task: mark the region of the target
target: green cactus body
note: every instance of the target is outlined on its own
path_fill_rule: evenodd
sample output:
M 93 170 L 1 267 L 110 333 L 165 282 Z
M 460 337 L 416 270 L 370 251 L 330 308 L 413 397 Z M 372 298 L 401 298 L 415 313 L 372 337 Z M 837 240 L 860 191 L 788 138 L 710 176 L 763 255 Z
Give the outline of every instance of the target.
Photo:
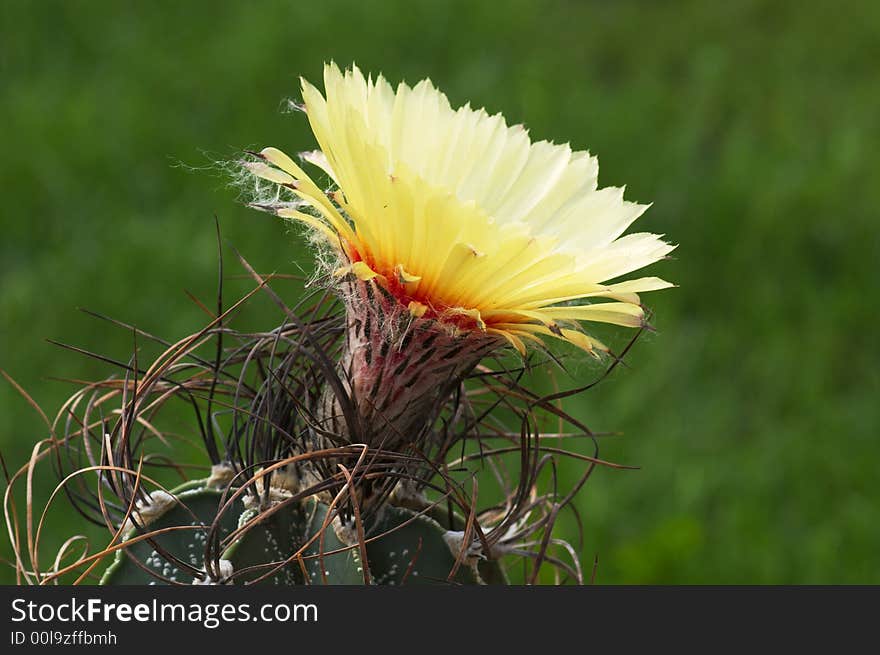
M 209 528 L 218 516 L 218 508 L 223 495 L 220 490 L 189 484 L 170 493 L 175 499 L 159 516 L 146 520 L 145 530 L 154 531 L 170 528 L 181 528 L 160 534 L 149 540 L 141 540 L 117 552 L 113 561 L 100 580 L 102 585 L 128 585 L 188 583 L 196 578 L 192 570 L 204 571 L 204 558 Z M 237 516 L 228 512 L 220 515 L 219 534 L 221 538 L 232 531 L 236 526 Z M 132 526 L 124 535 L 124 540 L 131 540 L 138 535 L 138 530 Z M 183 562 L 183 566 L 177 564 L 168 557 L 161 554 L 155 546 Z
M 310 584 L 363 585 L 366 580 L 379 585 L 421 584 L 475 584 L 483 582 L 472 561 L 462 561 L 453 575 L 457 554 L 450 548 L 448 533 L 432 518 L 401 507 L 386 506 L 365 534 L 365 545 L 368 556 L 368 572 L 366 576 L 358 543 L 352 528 L 341 528 L 338 519 L 328 520 L 329 505 L 313 497 L 301 501 L 289 499 L 263 512 L 252 509 L 218 512 L 222 506 L 244 507 L 238 498 L 228 505 L 230 494 L 214 488 L 189 484 L 165 496 L 156 516 L 150 516 L 147 508 L 142 509 L 143 532 L 169 530 L 149 539 L 140 540 L 118 552 L 101 579 L 102 585 L 163 584 L 256 584 L 299 585 Z M 217 544 L 235 537 L 206 573 L 205 560 L 210 530 L 214 522 Z M 134 540 L 141 532 L 133 526 L 125 532 L 125 541 Z
M 444 537 L 446 531 L 435 521 L 427 516 L 403 508 L 388 506 L 374 529 L 377 534 L 387 533 L 368 545 L 370 569 L 378 584 L 394 585 L 405 584 L 444 584 L 450 582 L 460 584 L 476 584 L 478 580 L 473 567 L 462 561 L 452 579 L 449 574 L 455 569 L 456 558 Z
M 236 573 L 233 580 L 237 583 L 264 583 L 284 585 L 315 584 L 364 584 L 363 569 L 357 549 L 344 544 L 337 536 L 332 521 L 323 526 L 330 506 L 313 498 L 300 502 L 293 502 L 259 521 L 230 546 L 223 557 L 231 562 Z M 254 509 L 241 514 L 240 527 L 253 521 L 258 514 Z M 293 557 L 304 545 L 304 550 L 297 559 Z

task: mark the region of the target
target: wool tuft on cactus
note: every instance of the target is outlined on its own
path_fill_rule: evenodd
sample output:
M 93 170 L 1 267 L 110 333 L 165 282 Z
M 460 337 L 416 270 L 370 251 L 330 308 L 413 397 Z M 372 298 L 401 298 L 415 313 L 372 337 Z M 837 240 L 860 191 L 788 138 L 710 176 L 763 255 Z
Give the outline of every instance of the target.
M 301 297 L 291 301 L 283 276 L 261 275 L 242 255 L 235 256 L 254 286 L 231 304 L 224 300 L 222 247 L 217 302 L 209 322 L 191 335 L 170 342 L 116 320 L 139 344 L 128 363 L 72 348 L 120 368 L 106 379 L 82 384 L 58 412 L 28 463 L 10 476 L 3 506 L 21 584 L 430 584 L 585 583 L 581 549 L 559 531 L 557 520 L 572 504 L 596 466 L 629 468 L 600 458 L 595 432 L 563 409 L 562 400 L 587 390 L 612 371 L 649 324 L 640 294 L 674 286 L 657 277 L 620 278 L 666 257 L 675 248 L 656 234 L 625 232 L 648 206 L 624 200 L 622 188 L 598 188 L 598 159 L 568 146 L 531 140 L 527 129 L 466 105 L 457 109 L 426 79 L 412 87 L 329 64 L 324 69 L 323 91 L 302 80 L 302 107 L 320 148 L 299 154 L 305 168 L 274 146 L 247 153 L 238 164 L 249 205 L 305 227 L 318 254 L 316 269 Z M 52 508 L 67 502 L 108 533 L 100 544 L 74 534 L 50 557 L 42 553 Z M 567 391 L 543 392 L 527 384 L 531 371 L 558 368 L 584 350 L 594 359 L 595 376 Z M 270 298 L 280 315 L 280 324 L 261 332 L 237 327 L 254 296 Z M 586 325 L 600 323 L 634 329 L 620 350 L 606 346 Z M 58 475 L 58 485 L 39 512 L 30 487 L 38 475 Z M 580 472 L 563 485 L 557 472 L 562 460 Z M 143 344 L 160 350 L 144 362 Z

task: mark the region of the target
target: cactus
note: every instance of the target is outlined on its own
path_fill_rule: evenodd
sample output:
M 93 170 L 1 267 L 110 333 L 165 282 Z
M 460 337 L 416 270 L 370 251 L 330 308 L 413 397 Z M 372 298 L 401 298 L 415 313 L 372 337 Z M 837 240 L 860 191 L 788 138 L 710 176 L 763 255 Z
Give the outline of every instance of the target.
M 360 584 L 371 579 L 377 584 L 431 583 L 448 582 L 474 584 L 482 581 L 472 560 L 456 567 L 460 532 L 448 531 L 428 516 L 403 507 L 387 506 L 373 531 L 386 534 L 366 544 L 368 567 L 366 577 L 355 537 L 335 520 L 324 523 L 331 511 L 328 504 L 314 498 L 294 501 L 262 518 L 257 510 L 221 511 L 227 495 L 198 481 L 162 495 L 152 509 L 140 508 L 141 524 L 128 526 L 122 539 L 136 542 L 131 547 L 119 551 L 101 579 L 103 585 L 164 584 L 187 581 L 196 584 L 239 584 L 266 583 L 283 585 L 306 584 Z M 206 545 L 210 537 L 220 542 L 231 539 L 231 543 L 223 549 L 216 567 L 205 568 Z M 149 532 L 158 534 L 148 539 L 136 540 Z M 497 568 L 489 573 L 503 579 L 503 574 Z
M 237 526 L 232 514 L 218 515 L 218 504 L 223 494 L 216 489 L 188 484 L 167 494 L 163 493 L 151 495 L 150 502 L 143 505 L 136 518 L 140 526 L 129 520 L 122 540 L 135 542 L 128 548 L 117 551 L 114 560 L 101 578 L 101 584 L 126 585 L 135 584 L 170 583 L 205 579 L 205 545 L 212 525 L 222 535 L 230 533 Z M 150 539 L 136 541 L 137 535 L 145 533 L 147 529 L 158 534 Z M 219 515 L 222 519 L 215 527 L 214 522 Z
M 360 584 L 371 581 L 384 585 L 452 582 L 460 584 L 482 583 L 473 560 L 456 567 L 455 537 L 462 533 L 447 531 L 429 517 L 406 508 L 387 506 L 373 531 L 386 534 L 366 543 L 368 565 L 366 575 L 356 537 L 337 520 L 326 519 L 333 513 L 329 505 L 315 498 L 282 502 L 265 518 L 255 508 L 222 512 L 228 495 L 199 481 L 160 496 L 153 506 L 139 509 L 140 525 L 128 526 L 122 539 L 136 542 L 130 547 L 119 551 L 101 578 L 101 584 L 112 585 L 189 583 L 196 584 Z M 211 538 L 218 544 L 228 541 L 214 567 L 205 567 L 206 546 Z M 138 540 L 138 536 L 157 532 L 155 537 Z
M 474 565 L 464 562 L 456 569 L 457 554 L 447 535 L 454 534 L 442 529 L 439 524 L 429 517 L 404 508 L 388 507 L 376 530 L 388 530 L 388 535 L 369 550 L 369 563 L 378 584 L 426 583 L 448 581 L 464 584 L 475 584 L 480 580 Z M 394 531 L 399 525 L 403 527 Z
M 101 583 L 114 585 L 189 582 L 196 584 L 250 583 L 303 584 L 307 575 L 312 583 L 324 571 L 322 580 L 334 584 L 358 584 L 363 582 L 362 566 L 357 551 L 347 548 L 332 531 L 324 531 L 323 552 L 319 546 L 319 539 L 307 545 L 310 536 L 323 534 L 318 528 L 327 516 L 328 507 L 314 498 L 289 504 L 263 518 L 253 509 L 222 511 L 227 495 L 212 487 L 187 485 L 186 489 L 173 491 L 162 512 L 140 528 L 132 525 L 123 537 L 129 540 L 146 531 L 155 532 L 170 528 L 193 527 L 162 533 L 152 539 L 141 541 L 118 554 L 101 579 Z M 209 539 L 219 544 L 231 538 L 231 543 L 222 549 L 215 567 L 205 567 L 206 545 Z M 299 559 L 292 559 L 301 546 L 305 546 Z M 175 565 L 175 560 L 182 560 L 183 565 Z M 233 499 L 233 507 L 242 503 Z
M 12 476 L 5 501 L 17 569 L 22 583 L 97 582 L 107 585 L 146 584 L 506 584 L 514 571 L 518 582 L 584 582 L 576 549 L 553 533 L 556 520 L 597 465 L 618 466 L 589 453 L 563 447 L 566 440 L 592 439 L 589 428 L 562 411 L 555 401 L 564 394 L 542 397 L 521 385 L 524 367 L 498 357 L 493 367 L 483 360 L 434 404 L 416 439 L 385 449 L 381 432 L 374 423 L 370 443 L 356 443 L 347 429 L 325 430 L 322 426 L 343 420 L 353 398 L 336 365 L 345 335 L 345 315 L 331 296 L 315 294 L 296 311 L 281 305 L 285 323 L 266 333 L 239 332 L 226 320 L 229 310 L 203 329 L 169 347 L 145 368 L 132 359 L 121 375 L 83 385 L 63 406 L 52 426 L 59 434 L 38 444 L 30 461 Z M 75 556 L 71 545 L 85 540 L 73 535 L 48 567 L 41 561 L 42 539 L 50 532 L 48 508 L 66 495 L 85 517 L 108 528 L 110 540 Z M 16 489 L 39 477 L 46 463 L 54 463 L 62 481 L 43 512 L 16 510 Z M 189 440 L 202 439 L 201 459 L 211 466 L 211 476 L 189 478 L 178 431 L 181 406 L 192 408 Z M 584 467 L 575 489 L 557 489 L 549 472 L 562 457 Z M 255 277 L 256 291 L 279 297 L 242 257 L 241 265 Z M 543 431 L 539 426 L 566 424 L 572 430 Z M 170 485 L 172 474 L 184 477 L 183 484 Z
M 293 308 L 241 255 L 238 261 L 255 282 L 254 290 L 224 310 L 222 282 L 214 320 L 190 336 L 172 343 L 113 321 L 166 349 L 145 368 L 138 350 L 117 376 L 82 386 L 66 403 L 32 458 L 9 482 L 28 484 L 26 522 L 34 518 L 30 483 L 42 462 L 53 461 L 63 490 L 84 517 L 109 529 L 110 543 L 69 562 L 76 537 L 67 541 L 47 571 L 41 564 L 39 543 L 44 521 L 20 531 L 14 493 L 5 497 L 18 574 L 25 582 L 92 581 L 102 561 L 113 560 L 100 579 L 104 584 L 474 584 L 507 582 L 511 565 L 519 562 L 523 583 L 584 581 L 577 550 L 554 532 L 554 524 L 598 465 L 617 466 L 598 458 L 598 444 L 589 428 L 563 411 L 558 402 L 595 384 L 542 396 L 521 383 L 534 362 L 561 361 L 547 351 L 544 339 L 558 339 L 599 359 L 612 350 L 580 329 L 582 320 L 645 329 L 646 314 L 638 294 L 673 286 L 657 277 L 606 283 L 663 257 L 674 248 L 653 234 L 619 235 L 647 207 L 623 201 L 622 190 L 596 188 L 596 158 L 545 142 L 532 144 L 523 131 L 465 107 L 456 112 L 428 80 L 411 89 L 329 66 L 325 70 L 326 97 L 304 82 L 304 105 L 322 149 L 303 156 L 331 176 L 337 188 L 326 193 L 290 157 L 273 147 L 250 153 L 239 165 L 252 190 L 252 206 L 308 226 L 326 255 L 308 294 Z M 232 321 L 254 293 L 265 293 L 281 311 L 281 325 L 262 333 L 234 329 Z M 557 462 L 564 458 L 582 466 L 582 476 L 563 488 L 557 478 Z M 193 410 L 180 434 L 179 411 L 165 408 L 178 399 Z M 192 442 L 202 443 L 197 462 L 180 455 Z M 588 444 L 592 452 L 566 447 L 566 439 Z M 604 378 L 623 356 L 612 355 Z M 211 467 L 207 480 L 192 473 Z M 168 491 L 176 474 L 184 483 Z M 458 140 L 472 136 L 474 148 Z M 509 176 L 522 171 L 522 184 Z

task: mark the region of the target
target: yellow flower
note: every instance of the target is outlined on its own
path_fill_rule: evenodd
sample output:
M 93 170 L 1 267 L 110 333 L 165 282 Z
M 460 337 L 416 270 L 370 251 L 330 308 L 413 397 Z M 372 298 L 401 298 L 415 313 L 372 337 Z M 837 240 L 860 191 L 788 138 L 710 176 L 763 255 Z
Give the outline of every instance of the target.
M 623 234 L 648 206 L 623 200 L 623 188 L 597 188 L 598 161 L 588 153 L 544 141 L 532 142 L 522 125 L 508 126 L 503 117 L 465 106 L 455 110 L 429 80 L 393 88 L 384 78 L 368 79 L 356 68 L 343 72 L 332 63 L 324 69 L 325 95 L 303 79 L 302 92 L 307 116 L 321 149 L 302 156 L 325 172 L 337 187 L 327 194 L 291 158 L 275 148 L 266 148 L 248 167 L 257 176 L 288 189 L 297 201 L 271 206 L 278 215 L 299 220 L 313 228 L 338 250 L 342 263 L 338 272 L 376 283 L 415 317 L 431 319 L 467 330 L 502 336 L 522 354 L 527 340 L 540 342 L 542 336 L 565 339 L 591 352 L 606 347 L 580 330 L 580 321 L 597 321 L 632 327 L 643 326 L 644 314 L 638 294 L 673 286 L 657 277 L 608 282 L 664 258 L 674 247 L 652 233 Z

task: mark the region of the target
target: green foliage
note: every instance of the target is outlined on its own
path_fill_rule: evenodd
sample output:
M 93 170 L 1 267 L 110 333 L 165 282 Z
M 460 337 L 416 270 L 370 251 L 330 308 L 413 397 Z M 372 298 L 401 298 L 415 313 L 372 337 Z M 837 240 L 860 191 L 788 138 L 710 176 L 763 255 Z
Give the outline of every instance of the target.
M 327 58 L 414 81 L 428 74 L 457 104 L 468 100 L 527 124 L 532 134 L 589 149 L 600 157 L 602 185 L 627 184 L 627 198 L 655 203 L 638 224 L 681 244 L 674 260 L 651 269 L 681 288 L 648 296 L 659 332 L 638 342 L 624 369 L 568 406 L 597 430 L 623 430 L 627 435 L 602 441 L 602 457 L 643 467 L 639 472 L 597 471 L 577 503 L 586 527 L 583 561 L 599 557 L 597 580 L 604 583 L 880 583 L 877 460 L 880 455 L 880 350 L 873 325 L 876 312 L 878 135 L 880 8 L 876 3 L 659 3 L 477 2 L 174 3 L 12 2 L 0 4 L 0 120 L 4 136 L 0 255 L 0 364 L 52 414 L 72 388 L 46 376 L 92 379 L 107 375 L 109 366 L 66 353 L 41 341 L 48 336 L 127 361 L 132 349 L 132 335 L 75 312 L 85 306 L 173 340 L 204 324 L 204 314 L 181 293 L 186 288 L 209 305 L 214 294 L 216 255 L 212 216 L 218 214 L 225 238 L 263 271 L 312 270 L 300 236 L 280 237 L 285 228 L 241 207 L 212 162 L 234 157 L 241 148 L 273 144 L 294 151 L 313 147 L 304 117 L 279 113 L 280 99 L 297 95 L 297 75 L 315 79 Z M 0 386 L 0 449 L 9 468 L 21 464 L 46 428 L 10 386 Z M 107 533 L 87 528 L 73 512 L 53 523 L 56 547 L 70 534 L 85 532 L 101 544 Z M 558 381 L 571 387 L 596 375 L 596 367 L 584 362 Z M 247 320 L 262 330 L 278 315 L 255 301 Z M 562 534 L 575 542 L 574 520 L 566 516 Z M 229 298 L 248 286 L 230 277 Z M 57 481 L 45 478 L 36 492 L 47 495 Z M 573 472 L 565 465 L 558 471 L 563 488 Z

